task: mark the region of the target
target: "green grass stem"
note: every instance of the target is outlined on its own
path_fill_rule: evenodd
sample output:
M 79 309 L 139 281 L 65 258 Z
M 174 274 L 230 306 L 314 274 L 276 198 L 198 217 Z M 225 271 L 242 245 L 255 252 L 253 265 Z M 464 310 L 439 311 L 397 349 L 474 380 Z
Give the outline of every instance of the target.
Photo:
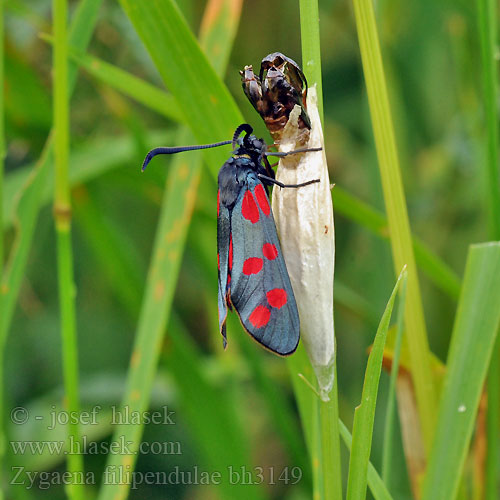
M 53 0 L 53 20 L 54 42 L 53 69 L 54 150 L 55 181 L 54 202 L 54 215 L 57 238 L 58 282 L 59 290 L 63 373 L 67 411 L 75 415 L 79 414 L 78 350 L 76 324 L 75 297 L 71 235 L 71 219 L 70 186 L 68 180 L 69 136 L 69 112 L 68 67 L 67 0 Z M 67 454 L 67 469 L 75 478 L 78 473 L 83 473 L 83 456 L 79 454 Z M 82 485 L 72 484 L 67 487 L 68 496 L 74 500 L 85 499 Z M 78 422 L 71 421 L 68 425 L 68 438 L 77 443 L 81 441 Z
M 338 425 L 338 393 L 336 371 L 334 366 L 335 374 L 333 388 L 330 395 L 330 400 L 326 402 L 319 399 L 313 403 L 318 405 L 318 418 L 313 418 L 313 425 L 320 425 L 317 430 L 320 455 L 320 465 L 316 475 L 313 470 L 313 478 L 320 481 L 321 485 L 314 485 L 314 491 L 326 499 L 342 500 L 342 485 L 339 430 Z M 323 123 L 323 102 L 321 62 L 319 13 L 318 0 L 300 0 L 300 15 L 302 54 L 302 67 L 310 86 L 316 86 L 318 101 L 318 108 L 321 121 Z M 313 468 L 317 466 L 313 458 Z
M 484 112 L 486 120 L 484 175 L 487 223 L 489 231 L 489 240 L 500 240 L 500 173 L 498 163 L 498 115 L 497 111 L 498 89 L 498 63 L 497 59 L 498 45 L 497 18 L 498 14 L 497 3 L 493 0 L 476 0 L 477 8 L 481 51 Z M 500 416 L 500 339 L 491 359 L 490 373 L 487 383 L 488 398 L 487 421 L 487 449 L 485 477 L 485 496 L 486 500 L 492 500 L 498 498 L 498 481 L 497 477 L 500 460 L 500 453 L 498 447 L 500 434 L 498 423 Z
M 318 100 L 318 106 L 321 122 L 324 123 L 323 114 L 323 102 L 322 79 L 321 62 L 320 39 L 320 23 L 318 1 L 299 0 L 300 10 L 301 37 L 302 53 L 302 68 L 308 80 L 310 86 L 316 85 Z
M 490 239 L 500 240 L 500 173 L 498 165 L 498 119 L 497 112 L 498 84 L 497 43 L 497 9 L 495 0 L 477 0 L 477 5 L 481 51 L 484 112 L 486 120 L 486 139 L 485 143 L 486 157 L 484 163 L 484 179 L 486 186 L 486 210 Z
M 436 395 L 430 367 L 430 355 L 415 259 L 412 245 L 410 228 L 398 157 L 385 77 L 372 0 L 353 0 L 358 36 L 378 159 L 390 236 L 394 266 L 397 273 L 406 264 L 408 272 L 407 302 L 405 312 L 405 322 L 411 357 L 411 372 L 414 385 L 425 447 L 429 451 L 432 441 L 435 421 Z

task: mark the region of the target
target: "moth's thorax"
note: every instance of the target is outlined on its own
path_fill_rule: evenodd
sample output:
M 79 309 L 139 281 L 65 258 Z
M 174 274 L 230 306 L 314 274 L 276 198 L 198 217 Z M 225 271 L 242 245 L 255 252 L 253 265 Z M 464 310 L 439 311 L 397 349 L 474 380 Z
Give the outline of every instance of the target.
M 218 183 L 220 195 L 220 203 L 227 208 L 232 209 L 237 199 L 239 192 L 246 184 L 247 178 L 250 173 L 259 171 L 259 167 L 248 154 L 236 154 L 227 160 L 221 168 L 218 175 Z

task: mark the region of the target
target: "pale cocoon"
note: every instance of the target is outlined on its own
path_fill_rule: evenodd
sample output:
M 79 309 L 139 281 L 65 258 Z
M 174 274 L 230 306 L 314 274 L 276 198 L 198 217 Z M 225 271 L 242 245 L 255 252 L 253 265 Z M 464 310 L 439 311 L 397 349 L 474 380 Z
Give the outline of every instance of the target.
M 302 147 L 313 148 L 322 147 L 321 151 L 292 155 L 280 159 L 276 175 L 277 180 L 285 184 L 297 184 L 319 178 L 320 182 L 295 189 L 274 187 L 272 197 L 272 205 L 282 249 L 298 306 L 301 326 L 301 337 L 317 377 L 321 398 L 327 400 L 333 385 L 334 375 L 335 344 L 333 310 L 334 244 L 334 227 L 331 189 L 324 148 L 323 133 L 318 111 L 316 88 L 311 87 L 307 99 L 307 108 L 311 123 L 309 138 L 304 144 L 304 131 L 299 131 L 297 125 L 301 110 L 299 106 L 295 106 L 285 127 L 279 146 L 279 151 L 286 152 Z

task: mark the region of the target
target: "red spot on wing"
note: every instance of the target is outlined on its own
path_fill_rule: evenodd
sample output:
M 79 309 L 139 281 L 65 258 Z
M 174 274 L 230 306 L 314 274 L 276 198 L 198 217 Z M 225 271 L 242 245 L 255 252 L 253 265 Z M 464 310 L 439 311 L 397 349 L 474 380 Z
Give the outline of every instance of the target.
M 272 307 L 276 308 L 280 308 L 287 303 L 287 294 L 285 290 L 280 288 L 276 288 L 271 290 L 266 294 L 268 302 Z
M 262 184 L 258 184 L 255 188 L 254 192 L 257 199 L 259 205 L 263 213 L 267 216 L 269 216 L 270 212 L 270 207 L 268 199 L 266 193 Z
M 259 221 L 259 212 L 254 198 L 251 191 L 247 190 L 245 193 L 242 204 L 242 214 L 244 218 L 248 220 L 254 224 Z
M 270 310 L 266 307 L 262 305 L 258 305 L 252 312 L 249 317 L 250 323 L 256 328 L 260 328 L 264 326 L 269 322 L 270 316 Z
M 232 235 L 230 235 L 229 249 L 228 262 L 228 266 L 230 272 L 232 270 L 233 258 L 233 250 Z
M 278 251 L 275 245 L 270 243 L 265 243 L 262 248 L 263 255 L 269 260 L 274 260 L 278 255 Z
M 263 266 L 263 259 L 259 258 L 252 257 L 245 260 L 243 266 L 243 273 L 246 275 L 256 274 L 260 272 Z
M 218 252 L 217 254 L 218 268 L 220 272 L 220 257 Z
M 218 190 L 217 195 L 217 217 L 219 217 L 220 209 L 220 190 Z

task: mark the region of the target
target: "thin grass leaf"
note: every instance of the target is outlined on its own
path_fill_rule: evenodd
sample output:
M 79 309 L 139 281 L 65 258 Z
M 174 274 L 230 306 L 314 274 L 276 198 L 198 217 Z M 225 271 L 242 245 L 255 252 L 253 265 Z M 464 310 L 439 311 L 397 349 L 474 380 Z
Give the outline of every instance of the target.
M 370 461 L 368 464 L 367 479 L 370 490 L 376 500 L 391 500 L 392 498 L 386 486 L 373 465 Z M 352 447 L 352 436 L 347 428 L 339 417 L 339 434 L 348 450 L 351 451 Z M 299 381 L 304 390 L 303 396 L 307 392 L 314 398 L 320 398 L 314 387 L 310 383 L 306 377 L 300 377 L 303 379 Z M 302 349 L 303 356 L 306 356 L 304 349 Z M 312 376 L 312 366 L 310 370 Z
M 385 420 L 384 433 L 384 440 L 382 450 L 382 477 L 384 482 L 388 487 L 391 483 L 392 451 L 394 444 L 394 428 L 396 393 L 396 385 L 399 369 L 399 363 L 403 338 L 403 326 L 406 292 L 406 286 L 407 280 L 404 280 L 401 286 L 399 297 L 396 327 L 396 338 L 394 348 L 394 353 L 392 362 Z
M 367 478 L 368 486 L 375 500 L 391 500 L 392 498 L 384 482 L 371 462 L 368 463 Z M 352 437 L 349 431 L 343 422 L 339 418 L 339 428 L 341 437 L 349 451 L 352 451 Z
M 405 322 L 408 340 L 410 345 L 412 378 L 415 385 L 420 420 L 427 452 L 430 448 L 434 430 L 436 402 L 436 395 L 430 369 L 430 353 L 415 261 L 412 245 L 410 228 L 398 157 L 385 77 L 372 0 L 353 0 L 358 35 L 365 79 L 384 196 L 393 256 L 393 263 L 397 273 L 405 264 L 408 269 L 409 280 L 405 313 Z
M 394 304 L 398 289 L 407 279 L 407 271 L 404 267 L 397 281 L 379 324 L 367 365 L 360 404 L 355 411 L 352 438 L 352 445 L 349 466 L 347 493 L 347 500 L 363 500 L 366 495 L 368 462 L 369 464 L 376 404 L 385 343 Z
M 470 246 L 461 295 L 457 310 L 447 362 L 447 369 L 438 417 L 435 439 L 424 481 L 422 499 L 427 500 L 438 498 L 454 499 L 457 495 L 462 471 L 469 446 L 481 393 L 500 321 L 500 243 L 496 242 Z

